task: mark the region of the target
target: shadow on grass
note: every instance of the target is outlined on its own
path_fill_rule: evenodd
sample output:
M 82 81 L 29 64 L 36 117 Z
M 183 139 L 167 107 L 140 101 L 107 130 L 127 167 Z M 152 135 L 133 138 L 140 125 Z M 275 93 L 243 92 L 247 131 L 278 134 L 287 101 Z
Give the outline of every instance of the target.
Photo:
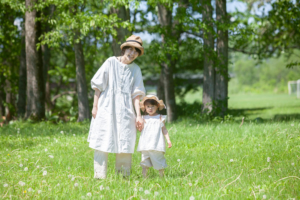
M 252 116 L 254 113 L 259 114 L 264 111 L 270 109 L 274 108 L 272 107 L 260 107 L 258 108 L 251 108 L 235 109 L 228 109 L 228 114 L 229 114 L 235 117 L 240 116 L 247 116 L 251 114 Z

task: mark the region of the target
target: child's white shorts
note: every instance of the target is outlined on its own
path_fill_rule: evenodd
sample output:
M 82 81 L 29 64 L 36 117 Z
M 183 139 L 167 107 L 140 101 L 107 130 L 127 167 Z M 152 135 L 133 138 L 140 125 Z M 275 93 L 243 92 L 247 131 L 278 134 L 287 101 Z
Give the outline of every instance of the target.
M 148 168 L 153 166 L 154 169 L 158 170 L 163 169 L 167 167 L 166 160 L 164 156 L 164 152 L 157 151 L 151 150 L 147 151 L 142 151 L 142 160 L 140 164 L 143 168 L 144 167 Z

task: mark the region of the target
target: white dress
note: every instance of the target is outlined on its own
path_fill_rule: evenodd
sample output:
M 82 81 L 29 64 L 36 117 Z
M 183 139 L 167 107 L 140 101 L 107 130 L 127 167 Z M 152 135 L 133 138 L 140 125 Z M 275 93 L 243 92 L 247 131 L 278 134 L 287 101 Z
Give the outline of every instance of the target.
M 145 119 L 144 127 L 141 133 L 138 146 L 137 151 L 152 151 L 150 150 L 164 152 L 166 151 L 165 140 L 164 136 L 162 132 L 162 128 L 165 124 L 163 123 L 166 119 L 166 115 L 160 115 L 152 116 L 146 115 L 142 117 Z
M 95 119 L 92 117 L 89 133 L 87 141 L 89 142 L 89 147 L 100 151 L 112 153 L 134 153 L 134 150 L 136 138 L 136 128 L 135 124 L 136 116 L 132 101 L 135 97 L 140 95 L 142 99 L 145 95 L 145 91 L 141 71 L 138 65 L 134 63 L 127 65 L 122 63 L 115 57 L 109 57 L 95 74 L 91 81 L 91 86 L 93 89 L 97 88 L 102 92 L 98 101 L 98 111 Z

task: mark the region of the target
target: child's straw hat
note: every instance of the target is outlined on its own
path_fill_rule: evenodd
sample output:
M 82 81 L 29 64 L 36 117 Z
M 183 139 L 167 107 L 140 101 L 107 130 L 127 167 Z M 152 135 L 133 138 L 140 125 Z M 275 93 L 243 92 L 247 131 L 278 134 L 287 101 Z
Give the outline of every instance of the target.
M 149 99 L 151 99 L 157 101 L 158 105 L 159 105 L 158 108 L 160 110 L 165 109 L 163 108 L 167 108 L 166 107 L 163 101 L 164 100 L 159 100 L 157 96 L 153 95 L 146 95 L 140 103 L 140 108 L 143 112 L 145 111 L 144 102 Z
M 141 54 L 139 56 L 143 55 L 144 53 L 143 43 L 140 37 L 138 36 L 132 35 L 126 39 L 126 43 L 125 41 L 120 47 L 122 51 L 123 47 L 128 46 L 134 47 L 139 49 L 140 51 L 141 49 Z

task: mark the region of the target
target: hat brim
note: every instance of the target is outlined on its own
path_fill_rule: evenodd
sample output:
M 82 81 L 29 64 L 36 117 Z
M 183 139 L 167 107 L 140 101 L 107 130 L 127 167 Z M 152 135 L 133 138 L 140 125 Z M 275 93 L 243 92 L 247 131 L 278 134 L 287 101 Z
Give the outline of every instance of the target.
M 140 50 L 141 50 L 141 54 L 139 56 L 143 55 L 144 53 L 144 48 L 142 46 L 135 42 L 126 42 L 124 43 L 120 46 L 121 50 L 126 46 L 129 46 L 137 48 Z
M 158 109 L 161 110 L 165 108 L 166 108 L 164 103 L 163 100 L 159 100 L 157 101 L 157 99 L 154 97 L 144 97 L 144 98 L 140 103 L 140 108 L 144 113 L 145 111 L 144 102 L 149 99 L 150 99 L 154 100 L 158 102 Z

